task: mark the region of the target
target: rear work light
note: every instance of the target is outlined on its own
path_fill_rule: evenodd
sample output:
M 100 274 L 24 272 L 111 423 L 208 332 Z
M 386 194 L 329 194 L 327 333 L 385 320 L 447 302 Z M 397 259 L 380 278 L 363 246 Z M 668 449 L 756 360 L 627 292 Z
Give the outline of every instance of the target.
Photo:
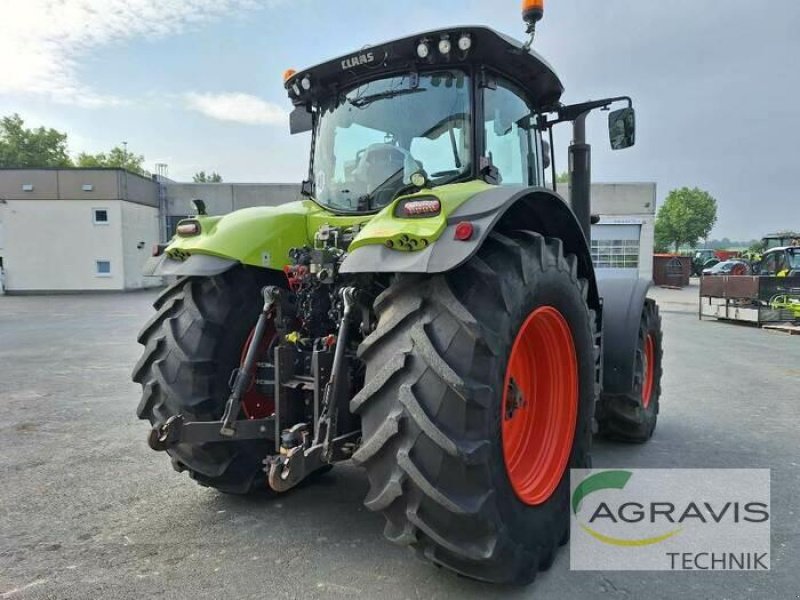
M 400 217 L 426 217 L 438 215 L 441 210 L 441 205 L 439 200 L 434 198 L 424 198 L 426 199 L 408 200 L 402 203 L 398 208 L 396 215 Z
M 201 230 L 200 224 L 195 221 L 185 222 L 179 223 L 176 229 L 176 233 L 181 236 L 191 236 L 198 235 Z

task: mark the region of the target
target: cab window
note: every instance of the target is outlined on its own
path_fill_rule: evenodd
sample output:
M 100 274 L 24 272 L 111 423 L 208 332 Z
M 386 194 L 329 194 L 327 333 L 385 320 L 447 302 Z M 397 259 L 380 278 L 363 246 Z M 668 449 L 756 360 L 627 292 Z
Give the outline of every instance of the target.
M 484 89 L 484 110 L 485 156 L 497 170 L 499 183 L 503 185 L 536 185 L 541 183 L 540 154 L 540 136 L 534 126 L 535 116 L 530 106 L 510 85 L 498 79 L 495 89 L 489 88 Z
M 784 252 L 779 252 L 781 253 L 776 253 L 775 262 L 775 272 L 779 274 L 787 270 L 788 268 L 786 257 Z
M 761 275 L 774 275 L 776 272 L 776 253 L 771 253 L 766 256 L 763 260 L 761 267 Z

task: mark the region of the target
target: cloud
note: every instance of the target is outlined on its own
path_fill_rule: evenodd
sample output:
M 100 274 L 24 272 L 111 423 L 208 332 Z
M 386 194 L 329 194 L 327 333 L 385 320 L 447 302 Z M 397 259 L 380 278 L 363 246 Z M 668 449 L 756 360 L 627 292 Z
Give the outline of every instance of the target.
M 265 101 L 255 96 L 243 93 L 187 93 L 185 97 L 189 108 L 215 119 L 247 124 L 268 125 L 285 124 L 288 117 L 286 111 L 280 106 Z
M 58 102 L 89 107 L 123 104 L 124 99 L 96 90 L 80 81 L 77 74 L 81 59 L 88 53 L 101 47 L 138 38 L 155 38 L 179 34 L 185 30 L 232 12 L 275 5 L 278 0 L 2 0 L 0 8 L 0 94 L 40 94 Z

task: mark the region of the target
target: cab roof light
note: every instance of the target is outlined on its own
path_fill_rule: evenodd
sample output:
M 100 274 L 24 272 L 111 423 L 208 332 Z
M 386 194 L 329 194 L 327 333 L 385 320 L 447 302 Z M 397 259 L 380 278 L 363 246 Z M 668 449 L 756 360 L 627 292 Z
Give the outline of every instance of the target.
M 523 19 L 528 25 L 530 27 L 543 18 L 544 6 L 544 0 L 523 0 L 522 5 L 522 13 Z
M 430 58 L 431 50 L 428 39 L 423 39 L 419 41 L 416 49 L 418 57 L 423 60 L 427 60 Z

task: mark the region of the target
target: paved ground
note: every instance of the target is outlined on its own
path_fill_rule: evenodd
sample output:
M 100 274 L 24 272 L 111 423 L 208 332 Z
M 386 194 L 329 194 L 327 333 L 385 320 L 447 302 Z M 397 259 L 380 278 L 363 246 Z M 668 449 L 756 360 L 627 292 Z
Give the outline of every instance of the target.
M 129 372 L 140 351 L 133 338 L 150 311 L 151 293 L 99 296 L 45 297 L 0 297 L 0 556 L 0 598 L 344 598 L 482 598 L 499 596 L 515 598 L 797 598 L 800 593 L 800 517 L 797 499 L 800 488 L 800 339 L 734 325 L 696 321 L 690 291 L 655 290 L 663 305 L 667 345 L 662 416 L 656 436 L 647 446 L 637 447 L 597 443 L 594 465 L 614 467 L 768 467 L 772 469 L 773 553 L 771 573 L 592 573 L 568 571 L 568 552 L 561 552 L 553 568 L 528 589 L 514 590 L 476 584 L 435 569 L 382 539 L 382 519 L 360 505 L 367 485 L 359 470 L 340 466 L 318 484 L 277 499 L 227 497 L 195 485 L 185 476 L 174 473 L 164 455 L 151 452 L 145 445 L 146 426 L 134 417 L 139 391 L 129 380 Z

